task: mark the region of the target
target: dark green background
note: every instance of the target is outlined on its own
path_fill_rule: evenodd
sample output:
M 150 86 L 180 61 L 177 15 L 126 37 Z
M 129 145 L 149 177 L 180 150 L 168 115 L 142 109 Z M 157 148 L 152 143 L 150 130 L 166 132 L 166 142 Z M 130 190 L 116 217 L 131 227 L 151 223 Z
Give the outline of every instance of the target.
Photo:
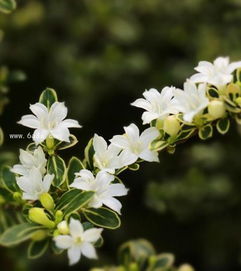
M 29 130 L 16 124 L 22 115 L 27 114 L 29 104 L 36 102 L 41 91 L 48 86 L 57 89 L 61 101 L 65 100 L 69 110 L 69 116 L 80 121 L 82 129 L 73 131 L 79 139 L 79 143 L 73 150 L 62 152 L 66 158 L 73 154 L 82 156 L 83 148 L 95 132 L 109 139 L 115 134 L 122 133 L 122 127 L 133 122 L 141 126 L 141 111 L 130 106 L 131 102 L 140 97 L 144 90 L 153 87 L 160 89 L 167 84 L 181 87 L 185 79 L 193 73 L 193 68 L 199 60 L 212 60 L 218 56 L 230 56 L 232 60 L 241 60 L 241 1 L 237 0 L 74 0 L 25 1 L 18 1 L 19 8 L 10 15 L 0 15 L 0 26 L 5 34 L 0 46 L 1 65 L 6 65 L 11 69 L 20 69 L 25 72 L 28 78 L 24 83 L 11 84 L 10 102 L 1 118 L 1 123 L 6 135 L 5 148 L 17 152 L 18 148 L 27 146 L 28 140 L 9 140 L 8 133 L 21 133 L 28 134 Z M 128 239 L 143 237 L 153 242 L 159 252 L 171 252 L 176 255 L 177 263 L 189 262 L 201 271 L 230 271 L 241 270 L 241 202 L 240 137 L 235 122 L 228 136 L 223 137 L 216 134 L 215 138 L 204 143 L 194 139 L 178 148 L 174 156 L 162 152 L 159 164 L 143 164 L 139 171 L 126 173 L 122 177 L 130 190 L 128 197 L 123 198 L 122 227 L 116 231 L 104 231 L 105 245 L 99 252 L 100 262 L 83 261 L 70 270 L 86 271 L 93 264 L 100 265 L 115 262 L 116 247 Z M 21 247 L 14 250 L 1 249 L 1 270 L 69 270 L 66 257 L 53 257 L 49 255 L 37 261 L 27 262 L 24 251 Z

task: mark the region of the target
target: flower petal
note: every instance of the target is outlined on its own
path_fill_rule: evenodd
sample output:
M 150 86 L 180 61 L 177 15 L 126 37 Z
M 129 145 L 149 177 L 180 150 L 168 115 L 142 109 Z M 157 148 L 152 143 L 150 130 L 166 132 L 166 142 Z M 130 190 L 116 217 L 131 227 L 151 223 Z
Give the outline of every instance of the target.
M 55 237 L 54 236 L 54 240 L 55 242 L 57 247 L 61 249 L 67 249 L 71 247 L 73 243 L 73 240 L 71 236 L 67 235 L 59 235 Z
M 30 105 L 30 109 L 33 113 L 33 114 L 37 116 L 38 119 L 40 119 L 47 115 L 48 114 L 48 110 L 46 106 L 44 104 L 40 103 L 36 103 L 32 105 Z
M 47 137 L 49 133 L 47 130 L 41 129 L 36 129 L 33 134 L 32 137 L 35 143 L 38 144 L 44 141 Z
M 69 248 L 67 253 L 68 255 L 69 260 L 69 264 L 72 265 L 76 264 L 78 261 L 79 263 L 79 261 L 81 257 L 81 250 L 79 246 L 74 246 L 70 248 Z
M 107 149 L 107 144 L 104 138 L 96 134 L 95 133 L 93 140 L 93 146 L 96 153 L 102 153 L 106 151 Z
M 120 184 L 111 184 L 109 187 L 109 193 L 112 194 L 110 195 L 114 197 L 117 196 L 123 196 L 127 195 L 128 191 L 128 190 L 124 185 L 119 183 Z
M 94 242 L 98 241 L 98 240 L 101 236 L 101 234 L 103 230 L 103 229 L 92 228 L 87 230 L 84 233 L 83 237 L 86 242 L 94 243 Z
M 86 242 L 82 244 L 81 247 L 81 251 L 84 256 L 90 259 L 97 259 L 97 256 L 96 251 L 94 247 L 91 243 Z
M 64 120 L 60 123 L 63 125 L 67 128 L 79 128 L 83 127 L 78 123 L 78 121 L 71 119 L 68 119 Z
M 21 120 L 17 122 L 17 123 L 30 128 L 37 129 L 39 127 L 40 123 L 38 119 L 37 120 L 36 116 L 29 114 L 30 115 L 26 115 L 22 116 Z
M 145 150 L 140 154 L 140 158 L 146 161 L 151 162 L 159 162 L 158 153 L 159 152 L 152 151 L 147 149 Z
M 69 137 L 70 136 L 70 132 L 69 132 L 68 128 L 67 128 L 60 124 L 61 125 L 59 125 L 55 128 L 50 131 L 50 132 L 54 138 L 58 139 L 58 140 L 66 142 L 70 142 Z
M 122 207 L 122 205 L 119 200 L 116 199 L 112 197 L 108 198 L 103 200 L 103 204 L 106 205 L 106 206 L 120 214 L 120 211 Z
M 82 224 L 77 220 L 72 218 L 71 217 L 69 226 L 71 235 L 75 238 L 75 237 L 79 237 L 83 234 L 84 230 Z
M 48 192 L 50 188 L 52 182 L 54 178 L 54 174 L 48 174 L 44 177 L 43 182 L 43 187 L 45 192 Z
M 50 119 L 52 119 L 58 122 L 60 122 L 66 118 L 68 110 L 67 109 L 67 108 L 63 102 L 55 102 L 51 107 L 49 111 L 49 115 Z

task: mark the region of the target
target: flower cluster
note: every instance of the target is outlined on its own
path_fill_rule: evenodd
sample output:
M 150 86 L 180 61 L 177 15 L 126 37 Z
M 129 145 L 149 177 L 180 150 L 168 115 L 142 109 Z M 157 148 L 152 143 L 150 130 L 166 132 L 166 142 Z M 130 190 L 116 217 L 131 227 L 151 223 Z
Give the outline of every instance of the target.
M 67 109 L 64 103 L 59 103 L 54 89 L 46 89 L 41 95 L 38 103 L 29 106 L 33 114 L 23 116 L 19 123 L 34 130 L 32 143 L 27 146 L 26 150 L 20 150 L 19 162 L 10 169 L 6 167 L 2 169 L 2 183 L 0 188 L 6 192 L 0 198 L 5 208 L 12 207 L 21 218 L 18 225 L 9 225 L 5 232 L 0 236 L 0 244 L 6 246 L 12 246 L 27 240 L 31 240 L 28 251 L 30 258 L 36 258 L 42 255 L 50 244 L 54 252 L 59 253 L 67 249 L 70 264 L 76 264 L 82 256 L 93 259 L 97 257 L 95 247 L 100 246 L 103 242 L 101 235 L 103 229 L 117 229 L 120 225 L 120 217 L 122 205 L 118 198 L 127 195 L 128 190 L 118 175 L 126 169 L 137 170 L 142 161 L 159 162 L 158 153 L 165 148 L 170 154 L 174 152 L 177 145 L 196 134 L 203 140 L 211 137 L 213 133 L 213 127 L 216 127 L 219 133 L 224 134 L 228 131 L 231 117 L 241 124 L 241 62 L 230 63 L 228 58 L 219 57 L 212 63 L 201 61 L 195 69 L 198 72 L 185 81 L 183 89 L 172 87 L 164 87 L 160 93 L 153 88 L 143 93 L 144 98 L 137 99 L 132 105 L 146 110 L 142 116 L 143 123 L 151 126 L 142 131 L 133 123 L 124 127 L 124 134 L 114 135 L 108 142 L 96 133 L 85 148 L 83 161 L 73 156 L 67 163 L 59 156 L 59 151 L 74 146 L 78 141 L 76 137 L 70 133 L 69 128 L 81 128 L 77 121 L 70 119 L 65 119 L 67 115 Z
M 206 139 L 212 135 L 213 125 L 214 121 L 216 121 L 218 132 L 225 133 L 229 126 L 229 115 L 240 112 L 240 101 L 241 93 L 239 81 L 239 68 L 241 68 L 241 61 L 230 63 L 229 57 L 219 57 L 212 63 L 205 61 L 201 61 L 195 69 L 198 72 L 187 79 L 183 86 L 183 89 L 172 87 L 164 87 L 160 93 L 155 89 L 146 90 L 143 94 L 144 98 L 137 99 L 132 105 L 146 110 L 142 115 L 143 124 L 149 124 L 153 127 L 157 127 L 161 134 L 159 141 L 163 140 L 170 146 L 181 140 L 185 139 L 193 134 L 197 129 L 201 139 Z M 187 137 L 182 136 L 184 131 Z M 237 113 L 235 118 L 240 117 Z M 153 148 L 153 150 L 158 150 L 158 148 Z M 162 146 L 167 147 L 163 143 Z

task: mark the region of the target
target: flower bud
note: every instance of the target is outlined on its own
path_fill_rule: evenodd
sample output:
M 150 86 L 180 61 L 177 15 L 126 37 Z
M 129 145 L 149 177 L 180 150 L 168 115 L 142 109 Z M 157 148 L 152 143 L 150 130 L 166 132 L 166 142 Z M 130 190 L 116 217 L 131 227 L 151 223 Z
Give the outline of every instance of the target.
M 172 115 L 167 117 L 166 117 L 163 124 L 163 130 L 168 134 L 171 136 L 176 136 L 180 129 L 180 123 L 176 117 L 177 116 Z
M 21 201 L 22 197 L 20 192 L 14 192 L 13 195 L 14 200 L 19 201 Z
M 194 271 L 194 269 L 191 265 L 187 264 L 184 264 L 179 267 L 178 271 Z
M 34 222 L 38 224 L 40 224 L 49 228 L 53 228 L 55 227 L 55 223 L 48 218 L 43 208 L 34 207 L 29 210 L 29 219 Z
M 226 109 L 225 111 L 225 106 L 223 101 L 215 100 L 214 100 L 210 102 L 208 106 L 208 111 L 209 113 L 214 119 L 221 118 L 225 115 Z
M 55 220 L 56 224 L 60 223 L 62 221 L 63 217 L 63 212 L 61 210 L 57 210 L 55 214 Z
M 40 241 L 46 238 L 47 236 L 47 231 L 43 230 L 39 230 L 35 232 L 34 232 L 32 236 L 31 237 L 32 240 L 35 241 Z
M 48 193 L 43 193 L 40 197 L 40 201 L 43 207 L 47 209 L 48 210 L 53 210 L 55 206 L 54 200 L 53 200 L 52 196 Z
M 68 225 L 66 221 L 61 221 L 63 222 L 60 222 L 57 226 L 59 233 L 65 235 L 69 234 L 69 229 Z
M 160 130 L 161 129 L 163 128 L 163 120 L 159 119 L 157 119 L 156 122 L 156 128 Z

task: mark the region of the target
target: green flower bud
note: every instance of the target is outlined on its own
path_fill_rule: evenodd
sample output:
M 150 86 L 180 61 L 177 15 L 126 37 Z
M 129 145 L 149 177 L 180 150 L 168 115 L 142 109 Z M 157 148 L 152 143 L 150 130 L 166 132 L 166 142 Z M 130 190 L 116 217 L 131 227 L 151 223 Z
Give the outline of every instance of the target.
M 43 208 L 34 207 L 29 210 L 29 219 L 34 222 L 38 224 L 40 224 L 49 228 L 53 228 L 55 227 L 55 223 L 48 218 Z
M 180 128 L 180 123 L 178 119 L 177 119 L 175 115 L 171 115 L 171 116 L 166 117 L 163 124 L 163 130 L 168 134 L 171 136 L 176 136 L 179 131 L 181 127 Z
M 191 265 L 187 264 L 185 264 L 181 265 L 178 269 L 178 271 L 195 271 L 193 267 Z
M 56 224 L 60 223 L 62 221 L 63 217 L 63 212 L 61 210 L 57 210 L 55 214 L 55 220 Z
M 214 100 L 210 102 L 208 106 L 208 111 L 209 113 L 214 119 L 221 118 L 224 116 L 226 111 L 225 106 L 223 101 L 218 100 Z
M 43 230 L 39 230 L 35 232 L 34 232 L 31 238 L 33 241 L 40 241 L 46 238 L 47 236 L 47 231 Z
M 20 192 L 14 192 L 13 195 L 14 200 L 19 201 L 21 201 L 22 197 Z
M 63 222 L 60 222 L 57 226 L 59 233 L 65 235 L 69 234 L 69 229 L 68 225 L 66 221 L 61 221 Z
M 40 201 L 43 207 L 47 209 L 48 210 L 53 210 L 55 206 L 54 200 L 53 200 L 52 196 L 48 193 L 43 193 L 40 197 Z
M 163 128 L 163 120 L 159 119 L 157 119 L 156 122 L 156 128 L 160 130 L 161 129 Z

